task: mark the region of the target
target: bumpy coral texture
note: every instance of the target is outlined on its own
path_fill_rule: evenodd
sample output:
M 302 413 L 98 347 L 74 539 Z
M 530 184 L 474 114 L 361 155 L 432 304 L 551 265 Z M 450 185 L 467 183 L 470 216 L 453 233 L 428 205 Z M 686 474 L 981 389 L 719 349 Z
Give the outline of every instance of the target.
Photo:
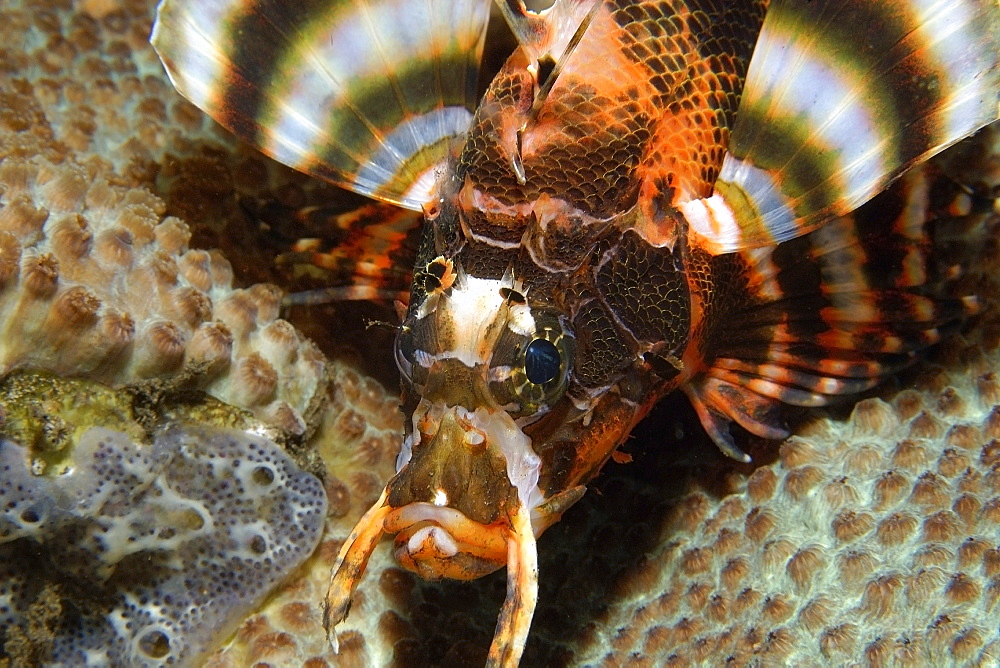
M 996 665 L 1000 660 L 1000 429 L 1000 352 L 997 339 L 1000 255 L 1000 217 L 995 210 L 1000 189 L 1000 125 L 995 124 L 939 162 L 969 186 L 971 197 L 959 196 L 952 209 L 966 225 L 968 239 L 982 241 L 971 267 L 982 275 L 977 291 L 986 309 L 972 329 L 945 342 L 935 359 L 903 377 L 911 387 L 860 401 L 847 419 L 819 418 L 781 445 L 776 462 L 727 481 L 728 494 L 718 495 L 699 484 L 669 509 L 641 563 L 622 572 L 618 595 L 581 638 L 574 659 L 592 665 L 693 665 L 731 660 L 737 665 L 755 663 L 786 665 L 863 663 L 869 665 Z
M 321 536 L 326 505 L 323 487 L 317 478 L 300 470 L 274 443 L 238 430 L 176 425 L 159 434 L 150 446 L 133 442 L 125 433 L 96 427 L 86 431 L 75 446 L 75 466 L 62 476 L 37 476 L 31 471 L 25 447 L 0 439 L 0 627 L 9 651 L 19 633 L 27 636 L 30 616 L 47 587 L 61 590 L 61 613 L 48 626 L 52 641 L 41 644 L 36 632 L 34 653 L 15 658 L 62 665 L 192 665 L 264 597 L 274 584 L 309 555 Z
M 118 385 L 153 379 L 181 379 L 292 433 L 303 434 L 314 420 L 326 380 L 323 354 L 278 315 L 282 291 L 267 283 L 234 290 L 232 266 L 219 252 L 190 249 L 190 227 L 175 216 L 165 216 L 167 204 L 150 190 L 166 145 L 185 128 L 184 103 L 170 99 L 170 89 L 157 72 L 155 59 L 128 59 L 136 45 L 143 54 L 147 21 L 129 21 L 113 3 L 82 3 L 85 10 L 106 11 L 100 21 L 84 12 L 3 9 L 2 19 L 24 50 L 7 47 L 0 56 L 0 351 L 0 374 L 16 368 L 38 368 Z M 166 133 L 168 114 L 175 125 Z
M 775 457 L 773 443 L 754 447 L 754 466 L 735 465 L 715 453 L 683 399 L 671 399 L 626 445 L 633 464 L 609 464 L 583 500 L 540 539 L 541 596 L 524 659 L 524 665 L 705 663 L 885 663 L 996 662 L 999 528 L 995 406 L 1000 405 L 996 281 L 991 278 L 982 288 L 985 309 L 972 330 L 946 344 L 931 361 L 903 378 L 909 390 L 882 389 L 849 414 L 814 415 Z M 243 225 L 237 235 L 213 219 L 235 200 L 276 200 L 293 207 L 307 202 L 311 186 L 276 168 L 228 140 L 169 88 L 147 43 L 152 4 L 129 0 L 86 0 L 42 12 L 6 2 L 0 9 L 0 92 L 0 154 L 30 164 L 33 194 L 43 167 L 77 163 L 90 189 L 105 175 L 109 187 L 152 192 L 190 226 L 194 248 L 224 247 L 239 276 L 257 278 L 270 261 L 256 227 Z M 327 464 L 327 534 L 317 553 L 295 577 L 246 618 L 227 644 L 206 661 L 211 666 L 472 665 L 483 662 L 506 586 L 503 572 L 471 583 L 422 581 L 394 565 L 386 541 L 375 552 L 341 636 L 342 655 L 334 657 L 325 642 L 319 606 L 337 548 L 391 473 L 401 425 L 393 392 L 337 362 L 315 441 Z M 1000 181 L 999 151 L 982 140 L 952 159 L 952 175 L 989 193 Z M 986 217 L 986 270 L 997 276 L 997 220 Z M 333 328 L 329 320 L 302 324 L 312 336 Z M 359 327 L 359 338 L 379 340 L 381 333 Z M 44 626 L 46 607 L 38 606 L 34 624 Z M 391 365 L 391 348 L 380 351 Z

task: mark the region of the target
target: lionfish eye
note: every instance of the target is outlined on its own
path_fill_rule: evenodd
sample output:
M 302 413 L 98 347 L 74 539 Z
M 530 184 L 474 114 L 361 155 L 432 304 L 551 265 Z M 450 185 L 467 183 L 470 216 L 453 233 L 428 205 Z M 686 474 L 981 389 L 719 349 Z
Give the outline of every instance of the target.
M 534 332 L 507 327 L 496 341 L 490 357 L 489 386 L 494 400 L 514 417 L 523 418 L 539 417 L 554 407 L 565 394 L 570 384 L 575 344 L 573 333 L 565 327 L 563 314 L 554 308 L 536 307 L 531 310 L 534 322 Z
M 559 373 L 561 364 L 559 352 L 556 346 L 550 340 L 537 338 L 530 342 L 525 350 L 524 359 L 525 374 L 530 382 L 536 384 L 546 384 L 556 378 Z

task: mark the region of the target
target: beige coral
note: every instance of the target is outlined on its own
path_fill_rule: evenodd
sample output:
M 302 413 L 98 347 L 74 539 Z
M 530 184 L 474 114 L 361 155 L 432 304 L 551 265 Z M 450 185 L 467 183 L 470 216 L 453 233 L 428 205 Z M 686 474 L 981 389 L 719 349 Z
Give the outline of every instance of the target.
M 184 129 L 171 124 L 162 99 L 169 99 L 175 120 L 184 103 L 172 99 L 161 75 L 142 73 L 158 66 L 139 37 L 149 19 L 130 19 L 121 10 L 104 14 L 100 23 L 82 13 L 4 9 L 5 25 L 22 27 L 30 37 L 28 50 L 11 56 L 3 80 L 4 113 L 0 115 L 0 279 L 0 374 L 16 368 L 39 368 L 65 375 L 93 378 L 117 386 L 143 380 L 184 378 L 187 384 L 254 413 L 293 434 L 303 434 L 314 420 L 326 384 L 325 359 L 318 349 L 279 316 L 282 291 L 262 283 L 245 289 L 234 289 L 232 266 L 219 252 L 191 249 L 189 225 L 166 213 L 165 201 L 128 171 L 162 156 L 168 140 L 183 135 Z M 134 142 L 148 133 L 148 141 Z
M 773 455 L 774 445 L 757 448 L 754 468 L 726 461 L 714 452 L 681 400 L 668 402 L 657 425 L 626 445 L 636 462 L 608 465 L 585 498 L 540 539 L 541 594 L 525 665 L 613 664 L 826 663 L 996 663 L 1000 527 L 996 408 L 1000 401 L 996 278 L 981 288 L 986 303 L 975 329 L 944 347 L 934 363 L 907 377 L 915 387 L 866 399 L 848 416 L 819 416 Z M 233 270 L 210 248 L 230 239 L 222 229 L 203 225 L 235 191 L 283 193 L 300 204 L 303 182 L 285 174 L 287 189 L 272 184 L 273 167 L 240 148 L 171 90 L 146 42 L 153 7 L 137 0 L 90 0 L 45 11 L 6 2 L 0 10 L 0 32 L 18 37 L 0 41 L 0 188 L 0 274 L 2 313 L 23 303 L 35 328 L 54 318 L 70 324 L 44 341 L 47 353 L 68 366 L 95 355 L 88 346 L 66 345 L 83 330 L 109 349 L 127 349 L 148 331 L 146 345 L 164 355 L 132 351 L 116 369 L 94 368 L 106 378 L 155 376 L 174 363 L 183 337 L 183 361 L 199 361 L 211 389 L 228 401 L 254 402 L 263 416 L 275 368 L 280 392 L 309 396 L 309 380 L 281 375 L 296 353 L 292 329 L 275 319 L 276 297 L 266 288 L 230 291 Z M 327 402 L 314 443 L 327 464 L 328 536 L 309 564 L 224 643 L 209 665 L 464 665 L 483 661 L 505 586 L 502 573 L 471 583 L 424 583 L 393 565 L 388 542 L 377 548 L 341 638 L 342 656 L 334 657 L 324 642 L 319 605 L 336 548 L 392 472 L 400 425 L 394 394 L 337 360 L 319 401 Z M 65 277 L 68 265 L 94 272 L 123 263 L 161 297 L 155 305 L 111 306 L 110 286 Z M 997 128 L 984 139 L 949 155 L 954 175 L 984 180 L 983 193 L 997 186 Z M 997 230 L 983 244 L 992 277 L 997 277 Z M 164 203 L 183 211 L 186 223 L 165 214 Z M 956 203 L 956 213 L 968 213 L 972 198 Z M 2 318 L 5 329 L 30 326 Z

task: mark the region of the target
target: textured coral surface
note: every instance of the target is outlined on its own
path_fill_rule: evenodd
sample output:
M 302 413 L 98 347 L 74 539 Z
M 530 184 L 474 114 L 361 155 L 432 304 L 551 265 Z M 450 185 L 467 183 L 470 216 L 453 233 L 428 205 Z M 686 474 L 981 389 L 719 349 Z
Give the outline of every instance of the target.
M 150 444 L 135 441 L 128 434 L 101 427 L 90 428 L 76 440 L 70 472 L 56 476 L 36 475 L 23 446 L 0 439 L 0 619 L 5 645 L 14 663 L 146 665 L 192 665 L 264 598 L 279 580 L 312 552 L 321 535 L 327 500 L 320 480 L 298 468 L 272 441 L 237 430 L 192 425 L 176 426 L 158 432 Z M 30 621 L 46 600 L 61 613 L 44 625 L 52 637 L 43 643 Z
M 392 472 L 400 425 L 394 392 L 358 371 L 356 361 L 385 380 L 391 363 L 390 329 L 367 329 L 359 312 L 338 306 L 311 309 L 296 325 L 323 344 L 332 361 L 324 383 L 312 347 L 278 319 L 275 293 L 267 288 L 232 289 L 263 280 L 298 290 L 303 278 L 276 270 L 273 257 L 288 240 L 312 231 L 262 222 L 261 214 L 340 197 L 239 147 L 172 91 L 146 42 L 153 6 L 137 0 L 85 0 L 38 6 L 5 1 L 0 9 L 0 330 L 6 333 L 0 351 L 2 368 L 42 364 L 59 373 L 85 372 L 114 385 L 140 380 L 206 389 L 289 431 L 316 432 L 300 457 L 323 456 L 329 502 L 325 538 L 314 557 L 220 644 L 208 665 L 474 665 L 484 660 L 506 584 L 502 572 L 472 583 L 426 583 L 393 565 L 388 541 L 380 545 L 359 588 L 335 658 L 324 642 L 319 604 L 340 542 Z M 683 400 L 669 399 L 624 447 L 635 461 L 608 466 L 582 501 L 540 539 L 541 592 L 524 665 L 753 663 L 996 664 L 998 660 L 997 600 L 1000 595 L 1000 409 L 997 286 L 994 277 L 981 286 L 985 309 L 968 331 L 948 341 L 925 363 L 850 409 L 802 417 L 795 437 L 781 446 L 748 441 L 755 465 L 729 463 L 714 451 Z M 955 154 L 950 170 L 964 181 L 995 189 L 1000 178 L 994 138 L 992 163 L 982 141 Z M 230 333 L 230 355 L 198 358 L 196 351 L 228 337 L 197 337 L 219 320 Z M 996 215 L 980 217 L 988 229 L 981 262 L 992 277 L 997 275 Z M 42 630 L 49 610 L 40 597 L 32 624 Z M 100 334 L 130 331 L 130 340 Z
M 325 384 L 324 359 L 315 346 L 277 316 L 282 292 L 267 283 L 234 290 L 232 266 L 219 252 L 190 249 L 191 226 L 168 213 L 166 193 L 156 185 L 171 149 L 185 147 L 185 132 L 206 123 L 173 96 L 145 42 L 149 22 L 144 13 L 134 18 L 113 3 L 83 3 L 78 13 L 36 7 L 31 11 L 4 8 L 4 28 L 22 36 L 0 53 L 0 184 L 0 370 L 0 374 L 14 368 L 43 368 L 60 374 L 84 376 L 116 385 L 147 379 L 184 378 L 188 386 L 203 388 L 224 401 L 253 410 L 260 417 L 292 433 L 306 432 Z

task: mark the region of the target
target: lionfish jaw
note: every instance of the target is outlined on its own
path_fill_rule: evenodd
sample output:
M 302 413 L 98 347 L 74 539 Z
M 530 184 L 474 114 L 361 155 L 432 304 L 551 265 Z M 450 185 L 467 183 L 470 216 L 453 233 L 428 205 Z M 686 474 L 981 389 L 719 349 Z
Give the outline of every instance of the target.
M 538 580 L 536 536 L 582 495 L 582 488 L 545 500 L 536 485 L 539 462 L 531 450 L 530 441 L 505 411 L 467 410 L 461 407 L 429 407 L 426 401 L 414 415 L 414 422 L 421 425 L 417 447 L 371 508 L 359 521 L 340 550 L 327 595 L 324 622 L 332 647 L 337 651 L 336 628 L 347 616 L 353 592 L 382 533 L 394 534 L 394 556 L 400 565 L 426 579 L 475 579 L 507 565 L 507 591 L 488 656 L 488 666 L 516 666 L 523 652 L 537 600 Z M 477 507 L 493 514 L 487 517 L 474 517 Z M 458 471 L 456 477 L 441 474 Z
M 455 528 L 470 522 L 462 516 L 444 526 L 432 523 L 416 529 L 414 525 L 428 520 L 420 516 L 424 508 L 415 504 L 394 511 L 386 504 L 384 491 L 378 502 L 365 514 L 341 549 L 327 595 L 324 613 L 324 625 L 334 654 L 339 651 L 336 628 L 348 615 L 354 590 L 362 577 L 369 558 L 382 533 L 391 533 L 396 526 L 412 521 L 399 533 L 408 536 L 403 549 L 397 551 L 397 561 L 411 570 L 416 570 L 427 579 L 445 577 L 468 580 L 455 572 L 435 573 L 422 566 L 422 560 L 433 561 L 456 556 Z M 520 503 L 512 514 L 510 532 L 506 538 L 507 594 L 498 619 L 494 638 L 488 653 L 487 666 L 517 666 L 523 653 L 537 601 L 538 589 L 538 568 L 536 542 L 528 510 Z M 487 542 L 494 541 L 487 530 Z

